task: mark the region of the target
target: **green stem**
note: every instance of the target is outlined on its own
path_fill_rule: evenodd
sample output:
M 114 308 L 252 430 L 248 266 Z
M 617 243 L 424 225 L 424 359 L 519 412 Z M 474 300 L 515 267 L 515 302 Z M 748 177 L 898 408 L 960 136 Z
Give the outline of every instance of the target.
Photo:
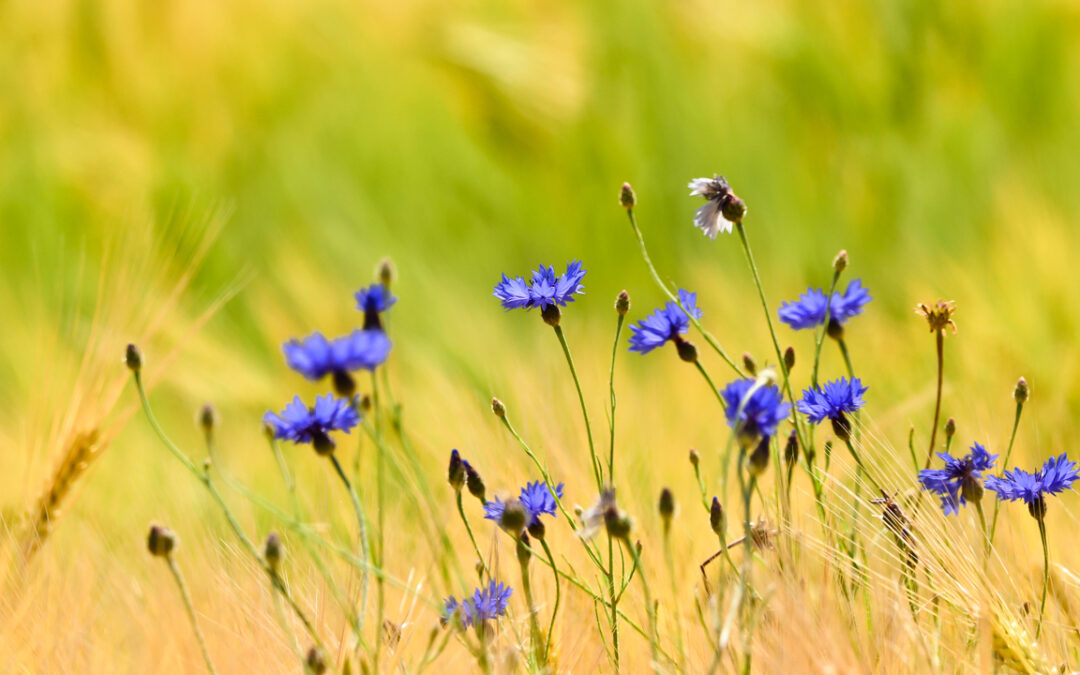
M 872 485 L 876 493 L 882 491 L 876 480 L 870 475 L 854 447 L 850 438 L 846 438 L 844 441 L 846 447 L 856 463 L 857 467 Z
M 335 454 L 331 452 L 328 456 L 334 468 L 344 485 L 350 497 L 358 523 L 362 556 L 365 561 L 371 561 L 371 553 L 366 522 L 363 509 L 357 493 L 342 468 Z M 362 630 L 366 613 L 369 582 L 369 576 L 367 568 L 361 568 L 361 596 L 359 621 Z M 382 630 L 380 627 L 376 627 L 376 631 Z
M 1049 580 L 1049 562 L 1047 536 L 1045 524 L 1043 519 L 1039 517 L 1038 522 L 1040 533 L 1044 562 L 1044 572 L 1038 622 L 1037 626 L 1035 639 L 1038 640 L 1041 634 L 1043 623 Z
M 561 594 L 558 571 L 551 551 L 545 539 L 541 539 L 541 544 L 548 558 L 554 576 L 555 592 L 555 598 L 548 631 L 544 654 L 544 661 L 547 662 L 553 637 L 553 632 L 561 598 Z M 617 615 L 613 612 L 613 627 L 616 620 L 617 622 Z M 617 628 L 613 628 L 613 635 L 617 637 Z
M 599 459 L 596 454 L 590 422 L 583 392 L 569 348 L 564 336 L 561 326 L 557 325 L 553 327 L 566 358 L 578 396 L 586 431 L 593 471 L 595 475 L 598 490 L 602 490 L 603 484 L 602 470 Z
M 1013 425 L 1008 445 L 1001 466 L 1007 469 L 1014 444 L 1024 405 L 1023 403 L 1017 401 Z M 991 522 L 990 531 L 988 539 L 988 546 L 992 546 L 996 531 L 996 527 L 1001 501 L 996 499 L 993 516 Z
M 541 650 L 542 639 L 530 580 L 527 560 L 521 563 L 522 588 L 526 599 L 529 620 L 534 666 L 538 670 L 542 670 L 544 666 L 543 652 Z
M 828 331 L 828 326 L 831 316 L 831 301 L 835 292 L 836 287 L 841 274 L 840 270 L 834 270 L 834 274 L 832 280 L 826 302 L 824 322 L 821 331 L 817 334 L 815 342 L 815 352 L 813 366 L 811 374 L 811 384 L 815 389 L 819 383 L 818 376 L 820 355 L 824 339 Z
M 714 394 L 723 409 L 726 409 L 726 404 L 719 390 L 700 362 L 701 361 L 695 360 L 694 364 L 708 384 L 710 389 Z
M 940 414 L 943 383 L 943 359 L 944 331 L 940 328 L 936 333 L 937 374 L 936 387 L 936 397 L 934 414 L 927 457 L 925 462 L 924 469 L 928 469 L 932 460 L 935 444 L 937 430 Z
M 649 623 L 649 633 L 648 637 L 650 646 L 652 667 L 655 672 L 661 672 L 658 651 L 658 645 L 655 608 L 644 570 L 639 575 L 646 603 Z M 641 567 L 640 558 L 635 545 L 624 536 L 621 541 L 634 560 L 635 566 Z
M 386 569 L 384 527 L 385 521 L 384 506 L 385 484 L 385 447 L 382 442 L 381 405 L 378 380 L 373 369 L 371 373 L 372 393 L 372 414 L 376 446 L 376 529 L 374 550 L 376 554 L 375 564 L 382 569 Z M 381 576 L 376 578 L 376 613 L 375 642 L 372 660 L 374 672 L 379 672 L 379 663 L 383 639 L 383 626 L 385 618 L 385 583 Z
M 456 491 L 456 503 L 458 512 L 464 524 L 478 560 L 480 564 L 480 570 L 478 570 L 479 579 L 482 584 L 485 572 L 491 580 L 491 574 L 477 544 L 471 526 L 464 512 L 461 489 Z
M 216 672 L 203 636 L 199 626 L 195 610 L 183 577 L 174 559 L 171 555 L 166 555 L 166 561 L 179 589 L 199 646 L 206 665 L 208 670 L 211 674 L 215 674 Z
M 740 596 L 744 626 L 743 633 L 743 648 L 744 656 L 743 671 L 744 675 L 750 673 L 752 658 L 752 636 L 751 629 L 746 625 L 749 621 L 749 606 L 750 598 L 749 589 L 752 571 L 753 551 L 753 542 L 751 516 L 751 498 L 756 481 L 756 477 L 751 475 L 748 482 L 743 479 L 743 457 L 745 450 L 740 455 L 738 474 L 742 485 L 744 513 L 744 546 L 745 552 L 740 575 Z
M 608 466 L 608 481 L 614 487 L 615 483 L 614 476 L 615 430 L 616 394 L 614 382 L 615 366 L 621 332 L 625 317 L 620 314 L 618 316 L 609 374 L 610 412 L 609 426 L 610 436 Z
M 987 523 L 982 505 L 982 500 L 980 499 L 975 501 L 976 510 L 980 524 L 980 531 L 983 537 L 985 559 L 984 560 L 984 566 L 990 555 L 991 549 L 990 534 L 988 530 Z
M 627 212 L 631 227 L 637 239 L 644 260 L 655 282 L 668 297 L 672 301 L 677 303 L 681 307 L 686 310 L 677 296 L 660 277 L 648 254 L 643 237 L 639 228 L 632 208 L 628 208 Z M 698 319 L 687 311 L 690 321 L 701 334 L 707 342 L 728 366 L 732 368 L 739 377 L 745 377 L 745 373 L 740 368 L 727 354 L 712 334 L 705 330 Z
M 279 593 L 276 585 L 271 582 L 271 594 L 276 616 L 283 631 L 289 636 L 291 646 L 295 655 L 303 665 L 305 661 L 304 656 L 295 632 L 289 624 L 282 608 Z
M 616 392 L 614 384 L 615 367 L 622 327 L 625 319 L 624 315 L 620 314 L 618 316 L 609 374 L 610 410 L 609 426 L 610 430 L 610 439 L 608 465 L 608 479 L 613 489 L 615 485 L 614 474 Z M 608 535 L 608 558 L 605 573 L 611 605 L 610 621 L 612 637 L 612 654 L 615 673 L 619 673 L 619 648 L 617 602 L 615 593 L 614 574 L 614 548 L 613 539 Z M 555 617 L 553 612 L 552 617 L 552 625 L 548 635 L 548 649 L 551 641 L 551 630 L 553 630 Z M 556 609 L 558 601 L 558 574 L 555 578 L 556 586 Z M 550 552 L 546 543 L 542 541 L 544 547 L 550 558 Z M 545 650 L 545 660 L 547 657 L 547 650 Z M 553 567 L 555 561 L 551 559 Z

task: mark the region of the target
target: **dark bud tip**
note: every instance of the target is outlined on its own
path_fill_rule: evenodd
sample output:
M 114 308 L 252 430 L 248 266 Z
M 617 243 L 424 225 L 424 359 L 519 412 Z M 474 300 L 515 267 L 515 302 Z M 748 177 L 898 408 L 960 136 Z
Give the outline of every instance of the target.
M 842 324 L 833 317 L 831 317 L 827 326 L 827 335 L 831 338 L 838 341 L 843 340 L 844 336 L 844 329 Z
M 127 345 L 125 352 L 125 365 L 134 373 L 140 373 L 143 363 L 143 358 L 140 350 L 135 344 L 131 343 Z
M 834 271 L 837 273 L 842 273 L 846 268 L 848 264 L 848 254 L 846 250 L 841 250 L 834 259 L 833 264 Z
M 486 490 L 485 485 L 480 475 L 475 469 L 466 459 L 462 461 L 466 474 L 466 485 L 469 492 L 483 504 L 486 504 Z
M 324 651 L 320 647 L 314 646 L 308 650 L 305 660 L 305 664 L 313 675 L 323 675 L 328 670 L 327 657 Z
M 528 524 L 527 531 L 529 535 L 538 540 L 543 540 L 546 534 L 546 526 L 538 518 Z
M 675 513 L 675 502 L 673 494 L 669 488 L 665 487 L 660 494 L 658 507 L 659 513 L 666 527 L 669 526 L 672 519 Z
M 696 468 L 700 465 L 700 456 L 697 450 L 692 448 L 689 452 L 689 460 L 692 466 Z
M 449 462 L 448 473 L 448 483 L 459 493 L 464 486 L 466 481 L 466 474 L 463 462 L 458 450 L 454 449 L 451 453 Z
M 213 431 L 217 421 L 217 416 L 214 407 L 209 404 L 205 404 L 200 409 L 198 415 L 198 425 L 206 435 L 210 435 Z
M 722 214 L 724 218 L 733 223 L 739 223 L 744 217 L 747 211 L 744 201 L 733 193 L 731 193 L 728 199 L 724 200 L 721 207 Z
M 389 257 L 385 257 L 377 264 L 376 271 L 376 277 L 383 286 L 390 287 L 395 280 L 397 276 L 395 267 L 392 261 Z
M 679 358 L 685 362 L 692 363 L 696 363 L 698 359 L 697 351 L 696 347 L 692 343 L 681 338 L 677 337 L 675 341 Z
M 316 453 L 323 456 L 327 456 L 333 453 L 335 449 L 335 443 L 325 432 L 317 431 L 312 434 L 312 443 Z
M 796 358 L 795 351 L 792 346 L 788 346 L 783 355 L 783 362 L 788 373 L 790 373 L 795 366 Z
M 619 201 L 621 206 L 626 209 L 632 209 L 636 204 L 636 195 L 632 187 L 628 182 L 624 182 L 620 191 Z
M 956 430 L 956 423 L 954 418 L 950 417 L 946 422 L 944 426 L 944 432 L 946 439 L 952 438 L 955 434 Z
M 1035 501 L 1028 503 L 1028 509 L 1031 516 L 1037 520 L 1044 520 L 1047 510 L 1047 504 L 1044 496 L 1040 495 Z
M 851 422 L 844 413 L 839 413 L 837 417 L 831 418 L 831 421 L 834 434 L 838 439 L 845 442 L 851 439 Z
M 356 384 L 355 380 L 347 371 L 341 370 L 335 370 L 332 374 L 332 383 L 335 393 L 340 397 L 348 399 L 352 398 L 356 392 Z
M 747 469 L 751 476 L 758 476 L 765 472 L 768 467 L 770 456 L 770 441 L 769 437 L 762 437 L 756 447 L 747 458 Z
M 501 419 L 505 419 L 506 415 L 506 409 L 504 404 L 497 398 L 492 397 L 491 408 L 493 412 L 497 417 Z
M 553 328 L 559 326 L 561 321 L 561 311 L 557 305 L 553 304 L 548 304 L 541 309 L 541 316 L 544 322 Z
M 373 408 L 373 401 L 370 394 L 364 394 L 359 397 L 358 406 L 359 410 L 364 414 L 369 414 Z
M 604 512 L 604 521 L 607 532 L 612 538 L 626 540 L 628 538 L 632 528 L 632 524 L 630 518 L 619 509 L 612 504 Z
M 785 445 L 784 452 L 784 459 L 785 463 L 789 468 L 797 462 L 799 450 L 798 439 L 796 431 L 792 430 Z
M 278 572 L 284 553 L 282 544 L 278 533 L 271 532 L 267 537 L 264 546 L 264 557 L 267 564 L 274 573 Z
M 527 523 L 528 515 L 523 505 L 517 499 L 512 499 L 507 502 L 498 524 L 506 531 L 514 535 L 518 535 L 524 530 Z
M 1014 399 L 1018 404 L 1022 404 L 1026 402 L 1030 395 L 1030 391 L 1028 383 L 1024 377 L 1018 378 L 1018 380 L 1014 390 Z
M 630 308 L 630 298 L 628 293 L 626 290 L 622 290 L 617 296 L 615 304 L 615 310 L 619 316 L 625 316 L 628 312 Z
M 516 553 L 519 564 L 523 567 L 527 566 L 530 560 L 532 554 L 530 548 L 530 542 L 528 534 L 522 533 L 517 541 L 516 549 Z
M 717 497 L 714 497 L 711 504 L 710 511 L 710 525 L 715 534 L 722 537 L 724 533 L 725 526 L 723 509 Z
M 744 368 L 750 376 L 756 376 L 757 372 L 757 368 L 756 363 L 752 356 L 747 351 L 742 357 Z
M 176 536 L 172 531 L 165 527 L 155 524 L 150 528 L 147 540 L 147 546 L 148 550 L 153 556 L 160 557 L 169 557 L 176 544 Z

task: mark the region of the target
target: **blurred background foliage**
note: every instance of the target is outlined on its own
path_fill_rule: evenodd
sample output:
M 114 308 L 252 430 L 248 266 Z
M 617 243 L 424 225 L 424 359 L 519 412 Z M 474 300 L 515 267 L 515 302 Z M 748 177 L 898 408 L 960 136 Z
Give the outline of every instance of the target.
M 146 281 L 185 274 L 206 229 L 218 233 L 161 336 L 145 346 L 148 357 L 182 346 L 172 367 L 160 373 L 159 406 L 184 441 L 198 439 L 189 415 L 206 399 L 219 404 L 239 446 L 260 448 L 254 420 L 295 393 L 316 391 L 283 369 L 280 342 L 315 329 L 338 333 L 357 323 L 350 298 L 383 255 L 391 255 L 401 272 L 393 321 L 397 388 L 440 473 L 448 447 L 501 437 L 487 419 L 486 399 L 497 393 L 528 423 L 549 424 L 574 405 L 555 343 L 536 317 L 502 314 L 489 290 L 502 271 L 520 275 L 540 261 L 585 260 L 587 295 L 567 311 L 567 327 L 600 421 L 616 292 L 630 289 L 636 319 L 659 303 L 616 198 L 624 179 L 635 185 L 644 235 L 662 272 L 699 291 L 709 327 L 734 356 L 748 350 L 765 362 L 771 353 L 738 245 L 730 236 L 711 243 L 692 228 L 688 179 L 723 173 L 750 208 L 747 224 L 773 306 L 827 280 L 833 255 L 843 247 L 876 300 L 848 333 L 858 368 L 871 385 L 871 410 L 891 443 L 902 448 L 911 422 L 925 435 L 932 403 L 932 340 L 912 306 L 941 297 L 958 301 L 960 334 L 948 340 L 946 415 L 957 414 L 963 437 L 1005 442 L 1015 377 L 1027 374 L 1039 405 L 1025 453 L 1041 458 L 1075 436 L 1080 408 L 1080 234 L 1080 6 L 1069 1 L 985 0 L 814 3 L 480 1 L 208 0 L 0 1 L 0 228 L 1 307 L 9 325 L 0 337 L 0 399 L 4 404 L 5 509 L 21 509 L 36 496 L 57 458 L 32 438 L 63 415 L 49 408 L 70 395 L 68 366 L 94 324 L 95 299 L 119 275 L 132 283 L 100 302 L 113 307 L 137 298 L 148 314 L 172 286 Z M 626 448 L 646 505 L 662 480 L 686 481 L 681 463 L 649 475 L 642 461 L 722 438 L 714 409 L 691 371 L 666 355 L 620 357 L 627 412 L 642 431 Z M 109 492 L 87 491 L 91 504 L 136 502 L 146 487 L 119 480 L 148 455 L 168 465 L 140 422 L 117 441 Z M 116 354 L 146 321 L 108 324 L 101 354 Z M 201 332 L 190 331 L 199 313 L 238 282 L 243 287 Z M 783 329 L 780 338 L 809 360 L 809 338 Z M 669 428 L 651 429 L 671 400 L 682 406 Z M 147 509 L 113 510 L 117 519 L 144 522 Z M 43 372 L 56 372 L 47 395 L 41 395 Z M 579 439 L 574 419 L 563 437 Z M 728 376 L 713 358 L 714 377 Z

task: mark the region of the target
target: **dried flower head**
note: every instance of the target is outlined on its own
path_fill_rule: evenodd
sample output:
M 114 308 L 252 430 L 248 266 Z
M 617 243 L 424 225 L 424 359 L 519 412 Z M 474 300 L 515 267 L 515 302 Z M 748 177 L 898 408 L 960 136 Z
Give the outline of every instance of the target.
M 626 209 L 632 209 L 636 204 L 636 195 L 632 187 L 628 182 L 624 182 L 620 191 L 619 201 L 621 206 Z
M 140 350 L 135 344 L 131 343 L 127 345 L 125 352 L 125 365 L 134 373 L 139 373 L 143 364 L 143 358 Z
M 931 332 L 944 331 L 946 327 L 951 327 L 954 334 L 958 331 L 955 323 L 952 319 L 952 315 L 956 312 L 955 302 L 940 300 L 929 307 L 924 302 L 916 306 L 915 310 L 916 314 L 920 314 L 926 318 Z
M 703 196 L 708 202 L 695 212 L 694 222 L 708 237 L 715 239 L 718 233 L 723 232 L 728 233 L 732 232 L 734 224 L 741 221 L 746 212 L 745 203 L 734 194 L 724 177 L 715 174 L 713 178 L 699 178 L 691 180 L 688 185 L 691 196 Z
M 154 524 L 150 528 L 147 540 L 147 547 L 150 553 L 157 557 L 169 557 L 176 544 L 176 536 L 169 528 Z

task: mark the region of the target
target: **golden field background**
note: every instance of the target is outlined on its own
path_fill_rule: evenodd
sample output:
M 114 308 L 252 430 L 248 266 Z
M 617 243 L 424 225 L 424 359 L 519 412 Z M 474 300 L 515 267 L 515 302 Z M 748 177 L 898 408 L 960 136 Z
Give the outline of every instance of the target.
M 638 190 L 640 223 L 660 271 L 699 293 L 705 324 L 731 353 L 771 360 L 767 333 L 736 239 L 705 240 L 692 226 L 687 179 L 722 172 L 750 207 L 747 225 L 773 309 L 811 285 L 826 285 L 834 253 L 843 247 L 876 300 L 847 332 L 856 368 L 867 384 L 876 458 L 906 470 L 908 428 L 924 449 L 933 405 L 933 341 L 912 306 L 941 297 L 958 301 L 960 333 L 948 338 L 944 416 L 956 417 L 960 444 L 978 440 L 1001 453 L 1012 421 L 1012 386 L 1024 374 L 1035 392 L 1019 432 L 1015 463 L 1030 467 L 1053 453 L 1078 454 L 1080 191 L 1080 10 L 1070 2 L 729 3 L 574 2 L 159 2 L 0 2 L 0 270 L 0 313 L 0 504 L 5 532 L 0 672 L 199 672 L 201 660 L 168 573 L 143 548 L 148 522 L 166 522 L 181 535 L 180 559 L 220 671 L 295 672 L 286 637 L 274 621 L 264 580 L 238 550 L 218 511 L 158 443 L 141 416 L 120 355 L 129 340 L 143 347 L 156 412 L 180 444 L 201 458 L 195 411 L 209 401 L 220 411 L 221 468 L 283 505 L 284 493 L 258 426 L 263 410 L 320 390 L 285 369 L 279 344 L 316 329 L 335 335 L 357 324 L 351 296 L 385 254 L 398 265 L 390 379 L 465 570 L 473 562 L 444 480 L 447 452 L 457 446 L 480 468 L 491 490 L 515 488 L 536 475 L 487 408 L 494 394 L 567 487 L 568 503 L 592 503 L 583 432 L 559 347 L 537 316 L 503 312 L 489 293 L 499 274 L 581 257 L 587 294 L 565 312 L 564 323 L 598 430 L 604 428 L 615 294 L 628 288 L 635 321 L 660 303 L 616 198 L 624 179 Z M 698 563 L 716 549 L 685 454 L 695 446 L 712 478 L 727 434 L 718 408 L 696 374 L 666 351 L 647 357 L 619 354 L 618 469 L 619 501 L 634 515 L 661 612 L 665 648 L 672 649 L 673 619 L 654 503 L 661 486 L 672 486 L 682 510 L 674 530 L 680 607 L 694 673 L 711 658 L 692 615 Z M 924 672 L 978 667 L 963 637 L 939 631 L 937 662 L 918 651 L 906 606 L 883 572 L 873 606 L 895 633 L 850 629 L 836 597 L 775 581 L 778 625 L 763 631 L 755 662 L 764 670 Z M 1035 524 L 1018 507 L 1006 508 L 994 586 L 1011 612 L 1037 594 L 1041 563 Z M 39 552 L 24 567 L 17 556 L 39 501 L 75 437 L 95 429 L 100 437 Z M 389 571 L 433 599 L 441 594 L 415 509 L 403 497 L 390 503 Z M 288 449 L 309 517 L 346 542 L 353 526 L 348 501 L 326 466 L 305 448 Z M 568 590 L 557 629 L 558 665 L 566 670 L 609 669 L 590 602 Z M 310 564 L 298 553 L 289 563 L 290 580 L 330 641 L 345 625 Z M 1076 495 L 1054 500 L 1048 522 L 1053 559 L 1067 571 L 1078 569 Z M 416 659 L 438 614 L 407 594 L 391 594 L 391 619 L 406 625 L 399 657 Z M 1058 629 L 1038 646 L 1049 663 L 1080 667 L 1060 602 L 1047 611 Z M 232 491 L 228 497 L 255 540 L 281 525 Z M 509 583 L 517 582 L 512 549 L 494 535 L 473 501 L 471 516 L 483 544 L 498 541 Z M 796 471 L 800 537 L 818 537 L 806 477 Z M 805 385 L 811 337 L 780 328 L 780 338 L 799 352 L 795 383 Z M 580 548 L 565 529 L 553 527 L 552 546 L 580 566 Z M 942 527 L 973 547 L 973 515 L 965 512 Z M 623 659 L 644 668 L 648 644 L 627 631 Z M 468 670 L 469 655 L 453 643 L 436 668 Z M 626 611 L 644 623 L 645 609 L 631 587 Z M 843 363 L 826 344 L 824 372 L 839 375 Z M 727 380 L 723 363 L 701 349 L 713 377 Z M 1061 591 L 1078 603 L 1076 584 Z

